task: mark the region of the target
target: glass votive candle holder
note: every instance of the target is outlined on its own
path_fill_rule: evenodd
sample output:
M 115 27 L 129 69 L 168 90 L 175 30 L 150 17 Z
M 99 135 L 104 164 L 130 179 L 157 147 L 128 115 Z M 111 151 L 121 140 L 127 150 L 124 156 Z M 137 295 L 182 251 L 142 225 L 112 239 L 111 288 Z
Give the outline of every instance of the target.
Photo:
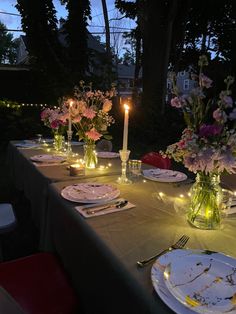
M 70 165 L 69 169 L 70 175 L 71 176 L 81 176 L 85 174 L 85 170 L 84 165 L 80 164 L 81 163 L 78 163 Z
M 141 160 L 132 159 L 128 161 L 129 171 L 131 174 L 136 175 L 137 175 L 137 176 L 141 174 L 142 162 Z

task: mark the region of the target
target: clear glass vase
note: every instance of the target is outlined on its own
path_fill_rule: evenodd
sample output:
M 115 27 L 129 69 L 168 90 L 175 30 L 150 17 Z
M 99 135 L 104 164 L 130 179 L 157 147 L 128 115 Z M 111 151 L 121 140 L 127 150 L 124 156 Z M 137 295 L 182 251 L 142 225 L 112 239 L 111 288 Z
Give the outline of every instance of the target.
M 223 191 L 220 185 L 220 174 L 206 174 L 202 172 L 199 172 L 196 177 L 196 180 L 192 187 L 190 191 L 190 206 L 187 214 L 187 218 L 190 223 L 196 227 L 202 229 L 217 229 L 220 227 L 222 211 L 224 205 L 223 198 Z
M 54 149 L 57 151 L 63 151 L 64 148 L 65 138 L 63 135 L 56 133 L 54 135 L 54 143 L 53 141 Z
M 93 169 L 96 168 L 97 162 L 98 162 L 96 150 L 95 151 L 96 146 L 95 143 L 88 143 L 83 146 L 84 148 L 84 156 L 85 168 L 89 169 Z

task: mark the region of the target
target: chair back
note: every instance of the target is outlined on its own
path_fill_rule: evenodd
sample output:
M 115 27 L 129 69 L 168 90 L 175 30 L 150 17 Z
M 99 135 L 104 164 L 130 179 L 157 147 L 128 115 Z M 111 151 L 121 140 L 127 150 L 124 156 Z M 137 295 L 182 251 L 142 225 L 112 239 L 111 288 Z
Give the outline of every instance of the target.
M 160 153 L 156 152 L 151 152 L 142 156 L 141 161 L 142 159 L 142 162 L 147 164 L 152 165 L 158 168 L 165 169 L 170 169 L 171 167 L 171 160 L 167 157 L 163 157 Z

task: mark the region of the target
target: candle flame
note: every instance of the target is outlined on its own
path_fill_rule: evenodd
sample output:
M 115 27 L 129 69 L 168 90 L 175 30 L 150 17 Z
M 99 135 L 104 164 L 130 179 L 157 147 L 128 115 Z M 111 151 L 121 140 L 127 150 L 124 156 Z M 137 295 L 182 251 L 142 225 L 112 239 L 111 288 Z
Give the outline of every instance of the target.
M 125 110 L 129 110 L 129 106 L 126 104 L 124 104 L 124 106 Z

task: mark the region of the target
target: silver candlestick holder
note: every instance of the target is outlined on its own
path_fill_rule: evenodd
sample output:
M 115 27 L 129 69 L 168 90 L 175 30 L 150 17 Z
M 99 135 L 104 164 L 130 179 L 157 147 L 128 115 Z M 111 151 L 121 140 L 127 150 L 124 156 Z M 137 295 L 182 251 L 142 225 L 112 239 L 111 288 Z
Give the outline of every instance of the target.
M 127 162 L 129 158 L 130 152 L 130 150 L 121 150 L 119 151 L 121 162 L 121 176 L 117 178 L 117 183 L 122 184 L 131 184 L 132 182 L 132 181 L 128 179 L 126 173 L 127 175 Z
M 69 131 L 68 129 L 67 133 L 67 137 L 68 141 L 67 144 L 67 148 L 66 153 L 67 157 L 69 157 L 73 155 L 71 143 L 73 131 Z

